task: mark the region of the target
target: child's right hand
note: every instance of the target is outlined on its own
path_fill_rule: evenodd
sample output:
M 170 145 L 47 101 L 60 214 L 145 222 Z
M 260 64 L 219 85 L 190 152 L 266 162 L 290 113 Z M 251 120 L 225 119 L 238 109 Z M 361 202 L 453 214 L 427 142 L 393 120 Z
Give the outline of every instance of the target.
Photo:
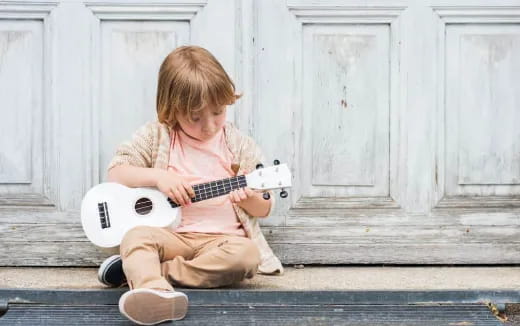
M 164 173 L 161 173 L 157 179 L 156 186 L 161 192 L 173 200 L 177 204 L 183 206 L 187 206 L 191 204 L 191 198 L 195 198 L 195 193 L 191 185 L 182 178 L 182 177 L 171 171 L 164 171 Z

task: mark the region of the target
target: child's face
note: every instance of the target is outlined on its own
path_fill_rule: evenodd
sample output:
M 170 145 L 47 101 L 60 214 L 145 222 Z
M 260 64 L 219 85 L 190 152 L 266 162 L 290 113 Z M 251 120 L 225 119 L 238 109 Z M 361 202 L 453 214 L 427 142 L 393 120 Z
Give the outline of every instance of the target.
M 214 137 L 224 126 L 226 119 L 226 105 L 221 106 L 207 106 L 202 110 L 192 115 L 192 122 L 189 121 L 187 116 L 178 116 L 178 122 L 185 133 L 194 138 L 200 141 L 207 141 Z

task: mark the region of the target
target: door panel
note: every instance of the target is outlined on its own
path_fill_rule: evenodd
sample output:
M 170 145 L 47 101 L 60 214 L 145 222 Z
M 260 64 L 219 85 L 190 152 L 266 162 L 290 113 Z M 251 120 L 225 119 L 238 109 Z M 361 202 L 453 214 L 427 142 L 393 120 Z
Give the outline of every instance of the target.
M 99 130 L 100 157 L 100 177 L 99 182 L 106 179 L 106 168 L 114 154 L 114 150 L 122 141 L 129 139 L 129 133 L 142 125 L 144 121 L 154 120 L 156 116 L 155 103 L 158 71 L 163 59 L 173 49 L 188 42 L 190 25 L 186 22 L 122 21 L 103 21 L 101 25 L 101 47 L 100 52 L 101 64 L 100 125 L 95 128 Z
M 493 195 L 520 195 L 520 118 L 520 97 L 518 75 L 520 71 L 520 63 L 517 59 L 520 55 L 520 25 L 505 25 L 473 24 L 448 26 L 447 33 L 446 136 L 447 170 L 447 196 L 464 195 L 488 196 Z
M 510 218 L 515 222 L 518 216 L 516 208 L 520 206 L 519 196 L 520 151 L 517 125 L 519 120 L 518 107 L 520 89 L 515 81 L 515 72 L 520 69 L 518 62 L 514 59 L 519 50 L 519 27 L 520 17 L 515 7 L 507 8 L 515 3 L 503 1 L 497 7 L 459 7 L 449 8 L 442 6 L 432 8 L 438 17 L 437 29 L 439 41 L 438 78 L 445 82 L 439 84 L 438 93 L 436 181 L 438 185 L 435 195 L 434 207 L 442 209 L 448 208 L 456 212 L 465 208 L 480 208 L 484 215 L 487 209 L 498 208 L 505 212 L 511 209 Z
M 43 41 L 43 23 L 37 20 L 29 19 L 27 20 L 14 20 L 0 21 L 0 93 L 1 109 L 0 129 L 2 133 L 0 140 L 0 192 L 14 194 L 31 194 L 42 198 L 44 171 L 42 153 L 45 145 L 43 133 L 49 131 L 45 129 L 42 108 Z
M 340 25 L 336 26 L 310 25 L 303 30 L 303 109 L 302 146 L 303 147 L 301 173 L 302 180 L 301 191 L 303 196 L 310 197 L 388 196 L 389 164 L 389 87 L 388 72 L 389 35 L 388 26 L 383 25 L 357 26 Z

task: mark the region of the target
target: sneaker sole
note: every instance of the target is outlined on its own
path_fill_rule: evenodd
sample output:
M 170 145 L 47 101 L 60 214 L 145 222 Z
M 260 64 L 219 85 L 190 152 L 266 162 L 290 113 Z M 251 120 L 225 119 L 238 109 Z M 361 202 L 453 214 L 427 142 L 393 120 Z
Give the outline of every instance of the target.
M 141 325 L 153 325 L 167 321 L 174 320 L 179 320 L 184 318 L 188 309 L 188 298 L 183 292 L 162 292 L 144 288 L 129 291 L 123 294 L 119 301 L 119 308 L 121 313 L 130 320 L 135 323 Z M 131 310 L 132 315 L 128 314 Z
M 99 282 L 108 286 L 112 286 L 113 287 L 114 285 L 109 283 L 105 280 L 105 276 L 106 272 L 108 269 L 107 267 L 114 262 L 120 258 L 120 255 L 113 255 L 105 260 L 100 266 L 98 270 L 98 278 Z

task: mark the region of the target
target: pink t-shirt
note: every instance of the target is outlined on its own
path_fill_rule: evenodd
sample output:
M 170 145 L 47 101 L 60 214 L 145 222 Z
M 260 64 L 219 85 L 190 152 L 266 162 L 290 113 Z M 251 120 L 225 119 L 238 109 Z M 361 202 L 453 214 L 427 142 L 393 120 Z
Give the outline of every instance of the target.
M 171 142 L 168 169 L 182 176 L 192 185 L 209 182 L 231 177 L 235 175 L 231 167 L 233 156 L 226 143 L 223 128 L 210 140 L 203 142 L 191 138 L 180 129 L 174 129 L 171 135 Z M 181 224 L 172 230 L 176 232 L 194 232 L 228 234 L 240 236 L 247 236 L 236 215 L 228 195 L 224 195 L 191 204 L 189 207 L 181 207 L 182 219 Z

